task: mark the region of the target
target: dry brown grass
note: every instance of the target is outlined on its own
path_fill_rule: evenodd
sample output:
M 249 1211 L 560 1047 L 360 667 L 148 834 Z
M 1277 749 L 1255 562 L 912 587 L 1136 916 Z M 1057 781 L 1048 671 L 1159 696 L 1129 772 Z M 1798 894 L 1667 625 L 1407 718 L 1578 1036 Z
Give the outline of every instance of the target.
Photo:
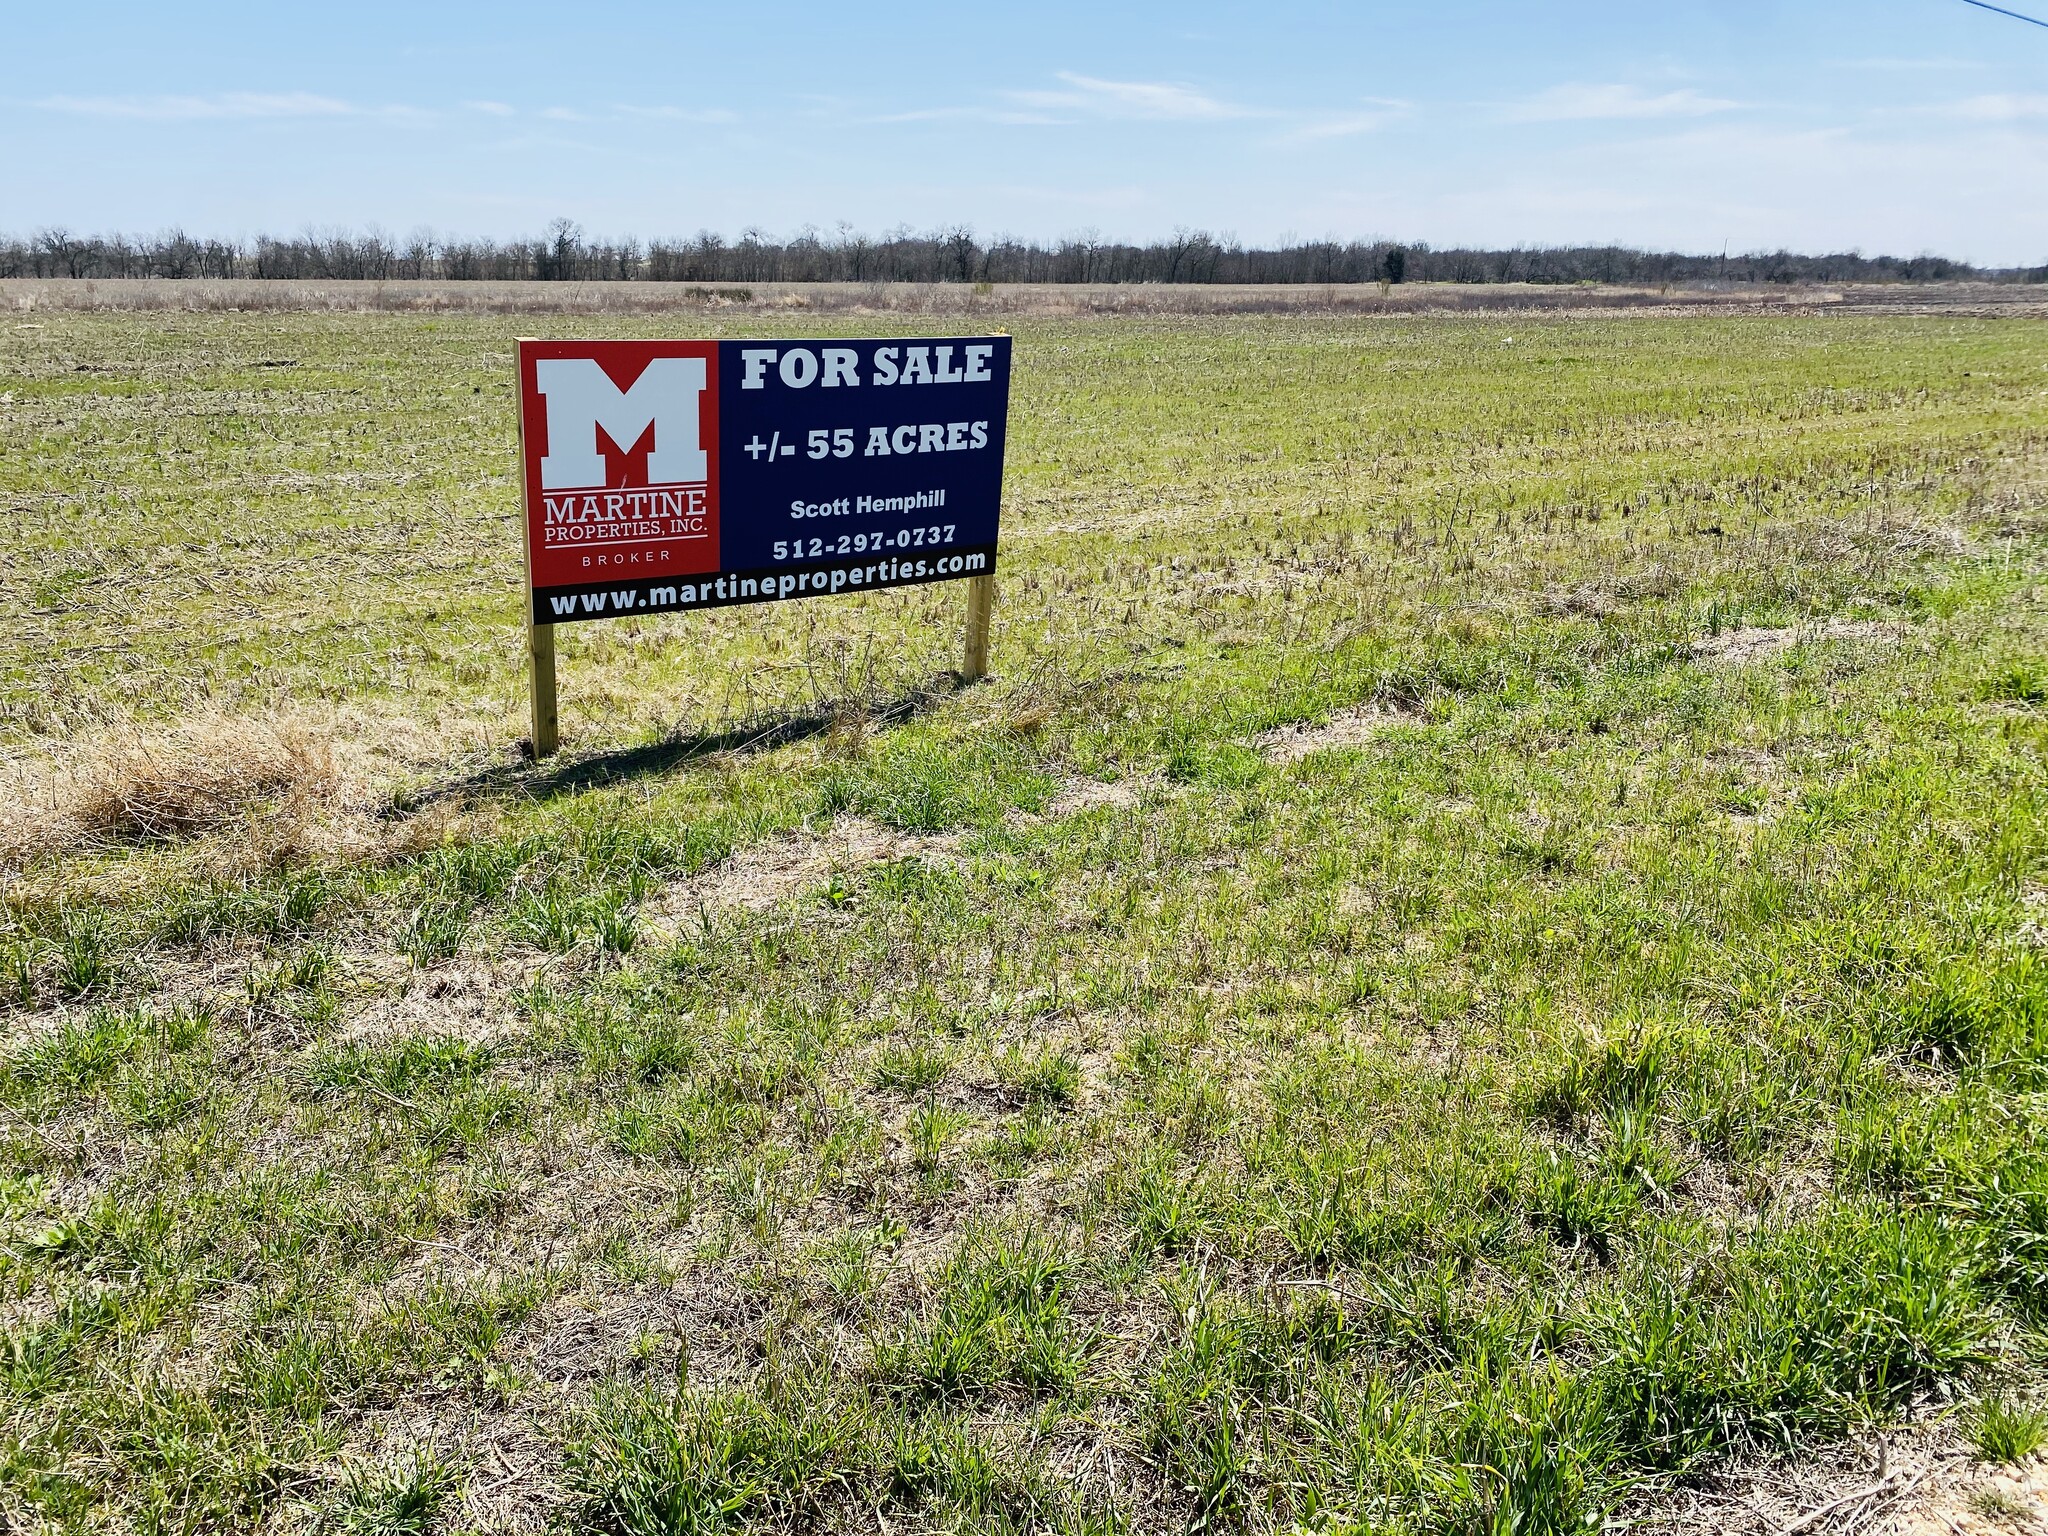
M 276 865 L 359 850 L 366 842 L 390 840 L 367 812 L 373 793 L 357 773 L 345 772 L 340 729 L 335 720 L 310 713 L 254 715 L 212 711 L 161 728 L 128 724 L 67 745 L 57 756 L 18 764 L 0 780 L 0 863 L 17 865 L 55 853 L 142 844 L 181 842 L 230 833 L 236 861 Z
M 260 804 L 273 801 L 296 805 L 324 798 L 338 782 L 332 739 L 297 721 L 260 721 L 217 714 L 185 723 L 166 738 L 118 740 L 92 764 L 72 811 L 85 835 L 125 841 L 174 839 L 241 823 Z
M 274 847 L 278 832 L 310 824 L 330 804 L 340 784 L 332 736 L 305 721 L 287 717 L 260 719 L 223 713 L 201 715 L 160 731 L 128 726 L 78 745 L 41 770 L 23 768 L 0 806 L 0 857 L 14 863 L 60 850 L 183 840 L 233 827 L 250 829 L 251 841 Z
M 980 285 L 904 282 L 787 282 L 727 283 L 390 280 L 116 279 L 0 278 L 0 311 L 122 310 L 625 314 L 687 312 L 965 314 L 995 316 L 1182 315 L 1263 313 L 1380 314 L 1641 309 L 1704 313 L 1852 308 L 1865 311 L 2038 313 L 2048 306 L 2038 285 L 1988 283 L 1672 286 L 1410 283 L 1383 292 L 1377 284 L 1257 284 L 1057 283 Z

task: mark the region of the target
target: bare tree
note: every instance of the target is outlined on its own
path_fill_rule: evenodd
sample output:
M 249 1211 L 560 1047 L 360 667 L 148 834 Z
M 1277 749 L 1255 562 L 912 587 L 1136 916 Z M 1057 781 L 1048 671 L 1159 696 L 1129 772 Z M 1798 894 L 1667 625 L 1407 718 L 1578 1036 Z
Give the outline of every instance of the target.
M 867 280 L 868 266 L 873 253 L 873 243 L 865 234 L 854 230 L 848 222 L 841 221 L 837 227 L 836 248 L 846 277 L 856 282 Z
M 976 258 L 980 254 L 970 227 L 963 225 L 955 225 L 942 230 L 937 237 L 945 277 L 960 282 L 972 282 Z
M 49 263 L 48 275 L 61 275 L 76 278 L 86 275 L 88 254 L 86 245 L 61 227 L 52 227 L 39 233 L 35 242 L 37 253 Z

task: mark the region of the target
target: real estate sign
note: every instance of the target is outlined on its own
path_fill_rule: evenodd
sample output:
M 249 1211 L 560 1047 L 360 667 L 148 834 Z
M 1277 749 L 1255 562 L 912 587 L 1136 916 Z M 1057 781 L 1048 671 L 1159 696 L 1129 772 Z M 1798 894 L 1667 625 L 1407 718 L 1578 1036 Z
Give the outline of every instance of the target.
M 1010 339 L 1001 336 L 839 341 L 520 341 L 518 358 L 522 479 L 533 624 L 538 628 L 586 620 L 860 591 L 991 574 L 995 568 L 1010 368 Z

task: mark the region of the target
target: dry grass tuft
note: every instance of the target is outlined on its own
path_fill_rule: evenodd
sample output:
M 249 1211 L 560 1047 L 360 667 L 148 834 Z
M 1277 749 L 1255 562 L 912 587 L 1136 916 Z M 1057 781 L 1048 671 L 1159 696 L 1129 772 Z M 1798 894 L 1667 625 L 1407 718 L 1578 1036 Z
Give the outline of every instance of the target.
M 203 860 L 229 876 L 323 861 L 389 861 L 461 836 L 473 813 L 462 795 L 442 796 L 412 814 L 393 816 L 394 794 L 423 774 L 442 775 L 465 747 L 462 721 L 422 722 L 396 712 L 300 707 L 261 715 L 216 708 L 169 724 L 131 722 L 55 744 L 0 766 L 0 870 L 21 868 L 36 858 L 122 847 L 194 844 Z
M 84 834 L 119 841 L 169 840 L 239 824 L 264 802 L 302 803 L 324 799 L 338 782 L 332 740 L 294 721 L 267 722 L 217 715 L 182 724 L 168 739 L 153 741 L 136 737 L 113 743 L 110 751 L 93 763 L 73 809 Z
M 259 718 L 215 712 L 154 732 L 131 726 L 81 745 L 39 776 L 22 773 L 5 798 L 12 803 L 0 817 L 0 856 L 15 860 L 72 848 L 184 840 L 232 827 L 250 829 L 252 840 L 275 849 L 282 834 L 290 842 L 332 808 L 342 783 L 332 733 L 298 717 Z

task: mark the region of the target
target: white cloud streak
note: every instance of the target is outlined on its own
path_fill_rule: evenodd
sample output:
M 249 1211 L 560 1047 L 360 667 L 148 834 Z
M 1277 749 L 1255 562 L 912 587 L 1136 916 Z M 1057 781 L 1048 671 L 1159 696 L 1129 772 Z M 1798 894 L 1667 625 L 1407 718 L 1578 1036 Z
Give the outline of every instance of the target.
M 1911 72 L 1954 70 L 1973 70 L 1985 67 L 1981 61 L 1946 57 L 1915 58 L 1872 57 L 1829 61 L 1829 67 L 1856 70 Z
M 33 103 L 41 110 L 101 118 L 171 122 L 307 119 L 429 121 L 452 109 L 430 109 L 401 105 L 368 105 L 308 92 L 225 92 L 207 95 L 50 96 Z M 671 105 L 641 106 L 619 104 L 607 110 L 614 120 L 656 120 L 708 124 L 738 123 L 739 114 L 723 108 L 685 108 Z M 602 119 L 608 112 L 557 105 L 542 109 L 537 116 L 553 122 L 586 123 Z M 519 115 L 516 108 L 502 101 L 477 99 L 459 102 L 460 111 L 502 120 Z
M 916 108 L 859 117 L 858 121 L 875 124 L 976 123 L 1000 126 L 1067 127 L 1107 121 L 1271 124 L 1281 129 L 1268 142 L 1292 144 L 1338 139 L 1375 131 L 1412 113 L 1413 104 L 1399 99 L 1366 97 L 1350 108 L 1322 111 L 1279 110 L 1226 101 L 1181 83 L 1120 81 L 1062 71 L 1057 76 L 1065 89 L 1009 90 L 998 93 L 1009 105 L 958 105 Z
M 1526 122 L 1688 118 L 1706 116 L 1739 108 L 1744 104 L 1734 100 L 1708 96 L 1689 88 L 1654 94 L 1632 85 L 1571 83 L 1556 86 L 1508 107 L 1503 115 L 1510 121 Z
M 1950 104 L 1945 110 L 1945 114 L 1979 122 L 2011 122 L 2048 117 L 2048 94 L 2024 94 L 2000 93 L 1975 96 Z
M 163 121 L 186 121 L 417 115 L 413 108 L 368 108 L 335 98 L 303 92 L 280 93 L 228 92 L 210 95 L 51 96 L 35 103 L 46 110 L 86 116 Z
M 1046 112 L 970 106 L 915 109 L 866 117 L 862 121 L 883 124 L 954 121 L 1016 126 L 1057 126 L 1070 124 L 1076 119 L 1053 115 Z
M 1310 119 L 1298 127 L 1280 136 L 1283 142 L 1307 143 L 1343 138 L 1376 131 L 1411 114 L 1411 103 L 1393 99 L 1369 98 L 1364 109 L 1338 113 Z
M 1686 124 L 1671 132 L 1609 135 L 1565 149 L 1525 137 L 1506 146 L 1485 177 L 1448 189 L 1416 173 L 1332 200 L 1323 221 L 1341 227 L 1370 217 L 1391 229 L 1428 230 L 1436 243 L 1627 243 L 1657 249 L 1718 251 L 1725 241 L 1737 250 L 1940 252 L 1989 264 L 2037 265 L 2048 247 L 2048 134 L 2038 127 L 1967 123 L 1952 118 L 1935 134 L 1834 127 L 1797 130 L 1742 119 Z
M 650 107 L 620 105 L 614 109 L 619 115 L 630 118 L 684 122 L 710 125 L 729 124 L 739 121 L 738 113 L 722 108 L 685 108 L 669 105 Z
M 1057 76 L 1068 88 L 1064 90 L 1006 91 L 1005 96 L 1027 108 L 1080 113 L 1088 116 L 1157 121 L 1213 121 L 1268 116 L 1272 114 L 1221 100 L 1187 85 L 1167 82 L 1117 81 L 1062 71 Z

